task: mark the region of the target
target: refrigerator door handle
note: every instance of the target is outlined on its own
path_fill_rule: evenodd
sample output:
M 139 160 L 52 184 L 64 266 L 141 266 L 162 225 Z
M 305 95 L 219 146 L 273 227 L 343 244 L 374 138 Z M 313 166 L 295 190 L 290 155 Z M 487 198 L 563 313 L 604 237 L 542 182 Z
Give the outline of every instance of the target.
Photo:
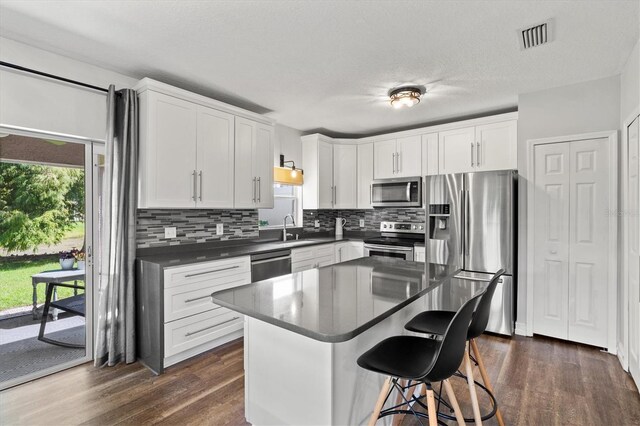
M 464 242 L 465 216 L 466 210 L 465 201 L 465 192 L 466 191 L 462 190 L 460 200 L 461 200 L 460 217 L 460 254 L 464 256 Z
M 469 219 L 470 215 L 469 210 L 470 205 L 469 196 L 469 192 L 470 191 L 466 190 L 464 191 L 465 199 L 464 205 L 465 209 L 465 228 L 464 232 L 465 238 L 465 255 L 469 255 Z

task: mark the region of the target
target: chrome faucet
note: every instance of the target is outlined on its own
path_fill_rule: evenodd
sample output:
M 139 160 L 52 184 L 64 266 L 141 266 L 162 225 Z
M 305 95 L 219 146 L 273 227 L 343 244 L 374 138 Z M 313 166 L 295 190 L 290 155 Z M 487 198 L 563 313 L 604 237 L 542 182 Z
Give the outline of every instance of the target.
M 287 233 L 287 218 L 291 218 L 291 219 L 293 226 L 296 226 L 294 217 L 290 214 L 288 214 L 284 217 L 283 222 L 283 241 L 287 241 L 287 237 L 289 236 L 293 236 L 293 234 Z

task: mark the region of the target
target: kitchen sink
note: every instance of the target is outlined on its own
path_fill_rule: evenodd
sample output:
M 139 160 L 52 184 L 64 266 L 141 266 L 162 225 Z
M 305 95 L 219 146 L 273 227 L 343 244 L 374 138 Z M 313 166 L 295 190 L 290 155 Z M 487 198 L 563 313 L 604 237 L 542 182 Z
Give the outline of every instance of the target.
M 307 245 L 315 243 L 315 240 L 304 239 L 302 240 L 294 240 L 284 241 L 277 243 L 279 246 L 286 247 L 293 247 L 301 245 Z

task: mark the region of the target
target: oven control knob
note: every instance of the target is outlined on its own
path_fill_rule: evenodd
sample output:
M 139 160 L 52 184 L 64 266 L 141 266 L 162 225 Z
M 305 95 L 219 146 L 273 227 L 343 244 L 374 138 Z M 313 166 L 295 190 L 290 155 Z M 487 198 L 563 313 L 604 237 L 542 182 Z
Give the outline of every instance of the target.
M 417 226 L 416 225 L 412 225 L 412 229 L 415 229 L 413 230 L 417 229 Z
M 387 228 L 387 225 L 385 224 L 383 224 L 383 228 Z
M 420 225 L 419 228 L 419 230 L 423 230 L 424 229 L 423 225 Z

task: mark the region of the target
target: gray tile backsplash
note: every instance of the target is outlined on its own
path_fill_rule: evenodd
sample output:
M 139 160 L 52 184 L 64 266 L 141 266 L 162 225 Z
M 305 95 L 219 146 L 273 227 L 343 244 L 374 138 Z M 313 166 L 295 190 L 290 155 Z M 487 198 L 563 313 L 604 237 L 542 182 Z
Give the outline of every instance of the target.
M 346 219 L 346 223 L 344 229 L 347 231 L 379 231 L 380 222 L 384 221 L 401 222 L 425 222 L 425 209 L 393 208 L 384 208 L 386 209 L 352 210 L 303 210 L 303 227 L 305 232 L 333 232 L 335 229 L 335 221 L 337 216 Z M 366 227 L 362 228 L 359 225 L 359 219 L 364 219 Z M 319 229 L 314 227 L 314 220 L 320 220 L 320 225 Z
M 238 239 L 255 239 L 259 237 L 258 210 L 214 210 L 188 209 L 184 210 L 166 209 L 138 209 L 137 214 L 137 248 L 142 248 L 189 244 Z M 177 234 L 176 238 L 164 239 L 164 227 L 175 226 Z M 216 235 L 216 223 L 224 223 L 224 234 L 220 236 Z

